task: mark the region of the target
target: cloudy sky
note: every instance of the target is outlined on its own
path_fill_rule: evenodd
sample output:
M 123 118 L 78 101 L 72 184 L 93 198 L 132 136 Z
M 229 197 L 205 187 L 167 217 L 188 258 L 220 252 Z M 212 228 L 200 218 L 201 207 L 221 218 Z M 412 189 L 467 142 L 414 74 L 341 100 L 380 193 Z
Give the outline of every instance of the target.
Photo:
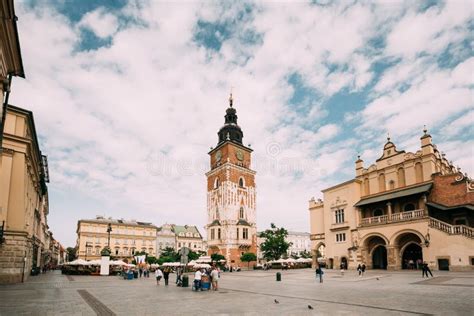
M 271 221 L 292 230 L 309 231 L 307 202 L 312 196 L 321 197 L 320 189 L 354 177 L 354 163 L 359 153 L 367 166 L 380 155 L 388 132 L 399 149 L 417 151 L 425 123 L 439 149 L 464 171 L 474 175 L 473 28 L 473 6 L 467 1 L 383 1 L 378 4 L 350 1 L 277 2 L 197 2 L 44 0 L 17 2 L 16 7 L 23 60 L 27 79 L 14 79 L 11 103 L 33 111 L 43 153 L 48 155 L 51 181 L 49 188 L 50 206 L 49 225 L 56 238 L 67 246 L 75 245 L 77 219 L 102 215 L 161 223 L 195 224 L 202 230 L 206 217 L 206 185 L 204 173 L 208 170 L 208 149 L 217 144 L 217 131 L 222 126 L 231 86 L 245 142 L 254 148 L 253 167 L 257 172 L 257 208 L 259 229 L 267 228 Z

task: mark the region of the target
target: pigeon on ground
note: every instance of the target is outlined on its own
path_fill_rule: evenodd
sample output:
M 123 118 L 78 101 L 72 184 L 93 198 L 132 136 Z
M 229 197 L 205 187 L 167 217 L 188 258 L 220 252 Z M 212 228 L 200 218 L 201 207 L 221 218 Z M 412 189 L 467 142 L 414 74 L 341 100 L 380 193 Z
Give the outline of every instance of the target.
M 279 304 L 279 301 L 275 299 L 274 302 L 277 304 Z
M 314 308 L 310 305 L 308 305 L 308 309 L 313 310 Z

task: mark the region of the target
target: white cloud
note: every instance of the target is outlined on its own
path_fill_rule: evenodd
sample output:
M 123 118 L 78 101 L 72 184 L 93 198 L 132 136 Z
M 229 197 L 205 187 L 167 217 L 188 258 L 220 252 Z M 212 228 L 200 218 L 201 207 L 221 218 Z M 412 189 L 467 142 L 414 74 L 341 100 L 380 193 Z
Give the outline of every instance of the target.
M 117 30 L 119 25 L 116 17 L 112 14 L 106 12 L 105 8 L 100 8 L 95 10 L 84 15 L 81 20 L 76 26 L 86 28 L 93 32 L 97 36 L 101 38 L 106 38 L 114 34 Z
M 393 25 L 395 18 L 375 5 L 351 5 L 339 4 L 323 7 L 300 3 L 290 5 L 263 3 L 254 6 L 254 13 L 240 22 L 233 36 L 223 42 L 220 52 L 211 52 L 192 41 L 198 19 L 219 23 L 234 19 L 244 5 L 218 5 L 162 3 L 152 1 L 142 5 L 132 1 L 116 16 L 102 9 L 87 13 L 76 26 L 52 9 L 40 11 L 19 5 L 18 9 L 20 34 L 27 79 L 15 81 L 11 99 L 14 104 L 33 110 L 39 135 L 43 137 L 42 150 L 49 155 L 51 172 L 50 197 L 51 201 L 50 224 L 56 237 L 73 245 L 76 219 L 105 213 L 109 216 L 149 220 L 158 224 L 169 222 L 205 225 L 205 172 L 208 167 L 207 151 L 217 143 L 217 131 L 221 127 L 230 87 L 234 87 L 235 105 L 244 134 L 244 142 L 252 144 L 257 172 L 259 226 L 263 228 L 273 221 L 291 229 L 308 230 L 307 200 L 324 188 L 353 176 L 353 164 L 358 151 L 369 157 L 377 156 L 380 149 L 369 140 L 379 138 L 382 129 L 401 134 L 420 129 L 424 123 L 436 125 L 454 115 L 459 115 L 471 106 L 472 61 L 467 61 L 453 70 L 441 70 L 418 61 L 412 65 L 404 59 L 392 71 L 388 70 L 377 86 L 378 93 L 361 113 L 346 105 L 353 113 L 340 120 L 331 116 L 335 110 L 326 106 L 325 101 L 343 89 L 359 92 L 373 80 L 373 62 L 382 57 L 380 52 L 369 50 L 367 41 Z M 304 116 L 286 103 L 294 92 L 287 79 L 293 72 L 301 75 L 304 85 L 318 92 L 318 99 L 307 101 L 310 110 Z M 102 38 L 111 37 L 112 45 L 84 52 L 76 51 L 81 36 L 80 27 L 86 27 Z M 243 42 L 238 37 L 244 30 L 253 30 L 262 37 L 257 44 Z M 142 22 L 121 27 L 117 16 L 129 15 Z M 404 92 L 392 90 L 408 79 L 412 86 Z M 277 144 L 279 151 L 275 157 L 268 154 L 269 144 Z M 390 6 L 396 18 L 403 13 L 403 6 Z M 462 23 L 450 13 L 444 20 L 445 28 L 452 17 L 456 26 Z M 362 126 L 356 134 L 347 132 L 355 124 Z M 271 169 L 276 159 L 280 169 Z M 296 172 L 287 172 L 288 164 Z M 68 199 L 82 202 L 71 204 Z

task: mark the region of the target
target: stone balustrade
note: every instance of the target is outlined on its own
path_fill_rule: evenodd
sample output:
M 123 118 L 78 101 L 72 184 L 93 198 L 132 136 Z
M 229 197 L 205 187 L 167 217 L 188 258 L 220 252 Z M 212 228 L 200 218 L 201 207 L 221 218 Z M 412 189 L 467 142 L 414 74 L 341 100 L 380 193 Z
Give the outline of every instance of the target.
M 360 226 L 364 226 L 384 224 L 388 223 L 406 221 L 423 218 L 425 216 L 423 209 L 416 210 L 405 212 L 395 213 L 390 215 L 385 215 L 370 217 L 362 218 L 360 222 Z

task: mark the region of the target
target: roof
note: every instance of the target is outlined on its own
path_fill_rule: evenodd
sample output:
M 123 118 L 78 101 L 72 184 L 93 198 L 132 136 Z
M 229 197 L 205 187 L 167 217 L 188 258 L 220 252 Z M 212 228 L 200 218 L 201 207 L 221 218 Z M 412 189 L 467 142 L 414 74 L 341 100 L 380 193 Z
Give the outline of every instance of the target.
M 293 235 L 305 235 L 309 236 L 311 234 L 307 232 L 302 232 L 288 231 L 288 236 Z
M 421 193 L 429 191 L 432 187 L 432 183 L 425 183 L 425 184 L 393 191 L 375 196 L 364 198 L 357 202 L 354 206 L 358 207 L 379 202 L 388 200 Z
M 187 232 L 196 233 L 200 235 L 202 238 L 202 236 L 196 226 L 192 226 L 186 225 L 183 226 L 179 225 L 173 225 L 173 231 L 177 234 L 181 233 L 181 232 L 185 233 Z
M 320 191 L 324 193 L 325 192 L 332 189 L 349 184 L 353 182 L 355 182 L 359 181 L 359 180 L 355 178 L 335 185 L 322 190 Z
M 429 206 L 431 206 L 444 211 L 447 210 L 453 210 L 461 208 L 466 208 L 474 211 L 474 205 L 470 204 L 464 204 L 453 206 L 446 206 L 441 204 L 430 202 L 425 203 Z
M 108 218 L 103 218 L 99 217 L 95 219 L 83 219 L 79 220 L 79 223 L 82 222 L 92 223 L 107 224 L 109 223 L 117 225 L 121 225 L 138 226 L 148 227 L 157 228 L 156 226 L 151 223 L 147 222 L 143 222 L 131 220 L 116 219 Z

